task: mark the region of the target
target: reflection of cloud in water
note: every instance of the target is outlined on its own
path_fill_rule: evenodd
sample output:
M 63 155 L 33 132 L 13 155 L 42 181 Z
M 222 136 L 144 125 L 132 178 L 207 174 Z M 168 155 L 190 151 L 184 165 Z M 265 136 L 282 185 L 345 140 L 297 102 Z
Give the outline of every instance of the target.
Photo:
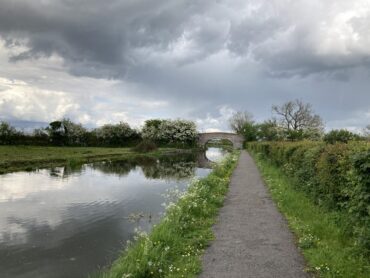
M 209 147 L 206 152 L 206 156 L 210 161 L 217 162 L 219 161 L 225 156 L 226 152 L 226 151 L 220 148 Z
M 12 200 L 22 199 L 33 193 L 50 190 L 55 190 L 64 189 L 65 187 L 70 185 L 70 183 L 63 179 L 57 178 L 51 178 L 51 171 L 43 169 L 38 171 L 37 173 L 33 172 L 28 173 L 24 172 L 20 172 L 3 175 L 0 176 L 0 202 L 8 202 Z
M 135 163 L 115 162 L 91 164 L 78 169 L 58 168 L 29 173 L 23 172 L 8 174 L 0 176 L 0 257 L 5 258 L 0 263 L 3 275 L 11 277 L 25 277 L 20 274 L 16 276 L 12 271 L 22 272 L 20 265 L 24 265 L 26 276 L 37 271 L 34 277 L 62 277 L 60 273 L 68 273 L 73 277 L 79 277 L 95 269 L 97 265 L 102 265 L 122 248 L 122 244 L 132 237 L 132 230 L 137 223 L 129 223 L 125 216 L 141 211 L 155 215 L 163 211 L 162 204 L 164 200 L 161 195 L 166 189 L 174 187 L 185 188 L 192 175 L 205 176 L 209 170 L 201 169 L 196 169 L 193 161 L 178 159 L 171 164 L 171 158 L 167 158 L 162 161 L 147 161 L 145 166 Z M 74 269 L 68 267 L 70 256 L 85 261 L 81 266 L 87 269 Z M 150 228 L 148 220 L 143 219 L 140 224 Z M 65 269 L 58 271 L 59 265 L 64 265 Z M 43 268 L 47 264 L 49 268 Z
M 93 209 L 101 204 L 108 203 L 115 203 L 120 202 L 123 198 L 129 201 L 137 199 L 136 194 L 140 194 L 139 190 L 135 190 L 135 185 L 145 185 L 145 177 L 138 171 L 133 171 L 123 180 L 114 176 L 105 175 L 101 172 L 88 169 L 84 175 L 80 176 L 73 176 L 67 179 L 61 179 L 51 178 L 43 173 L 17 173 L 15 176 L 3 177 L 2 182 L 5 182 L 7 186 L 1 185 L 2 202 L 0 202 L 0 211 L 7 212 L 0 215 L 0 240 L 3 234 L 15 234 L 14 225 L 8 226 L 10 219 L 23 219 L 27 222 L 31 219 L 35 220 L 36 224 L 47 225 L 52 228 L 60 224 L 65 217 L 76 217 L 79 215 L 72 215 L 69 210 L 79 206 L 82 208 L 87 207 L 91 210 L 80 216 L 83 218 L 90 213 L 94 213 Z M 22 174 L 28 175 L 22 178 Z M 20 232 L 24 229 L 16 229 Z M 7 200 L 3 199 L 8 196 Z M 9 182 L 13 183 L 8 185 Z

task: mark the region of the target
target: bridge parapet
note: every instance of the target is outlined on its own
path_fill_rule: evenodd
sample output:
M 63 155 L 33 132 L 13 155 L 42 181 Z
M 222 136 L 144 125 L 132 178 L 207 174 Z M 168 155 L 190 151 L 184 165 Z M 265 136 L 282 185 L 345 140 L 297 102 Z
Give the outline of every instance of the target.
M 244 139 L 241 135 L 233 133 L 219 132 L 211 132 L 209 133 L 199 133 L 198 140 L 198 145 L 205 146 L 208 141 L 218 139 L 224 139 L 228 140 L 232 143 L 234 148 L 241 149 L 243 146 Z

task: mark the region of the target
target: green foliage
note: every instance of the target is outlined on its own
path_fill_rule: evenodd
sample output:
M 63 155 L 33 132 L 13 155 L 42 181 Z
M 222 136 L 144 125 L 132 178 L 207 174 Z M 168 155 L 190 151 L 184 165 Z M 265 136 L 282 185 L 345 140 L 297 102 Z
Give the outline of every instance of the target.
M 363 135 L 364 139 L 370 141 L 370 124 L 366 126 L 363 130 Z
M 97 141 L 102 145 L 109 146 L 126 146 L 128 142 L 139 138 L 139 134 L 135 130 L 130 127 L 128 123 L 122 122 L 116 124 L 107 124 L 95 129 L 93 133 L 96 137 Z
M 363 255 L 363 245 L 357 245 L 358 239 L 358 232 L 355 237 L 347 232 L 348 218 L 348 214 L 344 211 L 339 212 L 335 210 L 331 211 L 322 206 L 318 206 L 306 193 L 300 190 L 301 180 L 287 175 L 283 172 L 281 167 L 277 167 L 271 163 L 261 155 L 252 153 L 268 187 L 273 199 L 277 204 L 281 212 L 285 215 L 290 227 L 297 237 L 297 242 L 307 262 L 307 270 L 313 274 L 313 277 L 325 277 L 329 278 L 338 277 L 355 278 L 366 277 L 370 277 L 369 258 Z M 307 165 L 312 164 L 312 158 L 319 152 L 316 147 L 312 147 L 310 153 L 302 161 L 308 160 Z M 297 156 L 302 153 L 297 149 Z M 359 163 L 363 166 L 363 160 Z M 366 172 L 369 169 L 362 169 Z M 362 227 L 369 227 L 365 225 Z
M 51 122 L 45 130 L 49 136 L 50 140 L 53 145 L 61 145 L 70 146 L 77 145 L 79 146 L 86 145 L 87 131 L 81 124 L 77 124 L 68 119 L 62 119 L 64 120 Z M 42 130 L 38 130 L 34 132 L 35 136 L 44 136 Z
M 154 128 L 158 129 L 163 122 L 165 120 L 157 119 L 151 119 L 146 121 L 145 122 L 145 126 L 148 127 Z
M 165 216 L 159 224 L 155 226 L 149 235 L 142 232 L 138 232 L 137 237 L 137 241 L 130 245 L 120 258 L 116 261 L 108 272 L 101 274 L 101 277 L 108 278 L 137 277 L 135 278 L 166 277 L 194 277 L 200 270 L 201 263 L 200 257 L 209 242 L 213 237 L 211 227 L 215 220 L 219 207 L 222 206 L 223 200 L 228 188 L 229 180 L 237 161 L 237 155 L 233 154 L 228 157 L 214 169 L 212 173 L 205 178 L 193 182 L 189 187 L 186 193 L 181 196 L 176 204 L 170 203 L 167 208 Z
M 2 121 L 0 123 L 0 144 L 11 144 L 13 139 L 19 134 L 16 129 L 7 123 Z
M 276 122 L 272 120 L 269 120 L 257 125 L 256 124 L 257 130 L 257 137 L 259 141 L 277 141 L 282 138 L 281 133 L 281 132 Z
M 52 145 L 63 146 L 127 146 L 138 141 L 141 138 L 138 132 L 130 127 L 127 123 L 121 122 L 117 124 L 107 124 L 93 130 L 89 131 L 80 124 L 74 123 L 68 119 L 62 119 L 64 120 L 51 122 L 46 129 L 35 130 L 33 135 L 34 139 L 38 138 L 37 142 L 41 141 L 40 138 L 45 140 L 45 136 L 49 139 Z
M 347 205 L 349 210 L 354 217 L 352 222 L 355 228 L 355 232 L 359 237 L 359 244 L 365 246 L 366 246 L 367 250 L 370 250 L 370 179 L 370 150 L 368 150 L 354 154 L 351 158 L 351 163 L 354 167 L 349 172 L 349 179 L 351 187 L 344 191 L 348 194 L 348 203 Z M 360 224 L 355 222 L 360 221 Z
M 46 134 L 48 136 L 52 144 L 58 146 L 83 146 L 87 144 L 87 137 L 88 132 L 81 124 L 77 124 L 68 119 L 62 119 L 64 120 L 51 122 L 47 128 L 46 127 L 44 133 L 42 129 L 34 130 L 34 137 L 44 138 Z
M 48 124 L 50 125 L 46 128 L 46 132 L 47 131 L 51 141 L 53 145 L 62 145 L 66 143 L 66 139 L 64 127 L 62 121 L 54 121 Z
M 149 152 L 156 150 L 157 148 L 156 144 L 154 142 L 146 140 L 145 140 L 141 142 L 133 148 L 134 151 L 142 153 Z
M 256 125 L 252 122 L 246 122 L 243 126 L 241 130 L 241 134 L 243 135 L 246 142 L 256 141 L 257 139 L 258 134 L 258 130 L 257 125 Z
M 356 134 L 344 129 L 339 129 L 341 130 L 332 130 L 326 134 L 325 135 L 323 139 L 327 143 L 333 144 L 339 142 L 343 143 L 347 143 L 350 141 L 356 140 L 360 140 L 360 136 Z
M 182 147 L 189 147 L 194 146 L 198 135 L 195 123 L 191 121 L 181 120 L 164 120 L 154 119 L 146 121 L 145 125 L 142 132 L 136 130 L 130 127 L 128 123 L 122 122 L 115 124 L 106 124 L 91 131 L 89 131 L 80 124 L 75 123 L 68 119 L 57 120 L 52 122 L 45 128 L 39 129 L 35 129 L 32 134 L 25 134 L 16 130 L 15 128 L 4 122 L 0 122 L 0 145 L 41 145 L 70 146 L 80 146 L 131 147 L 137 145 L 142 139 L 142 134 L 145 140 L 152 141 L 161 146 Z
M 243 112 L 239 111 L 237 112 L 235 112 L 229 119 L 229 123 L 230 127 L 235 133 L 240 134 L 244 134 L 243 128 L 244 129 L 246 125 L 250 125 L 252 126 L 254 125 L 253 116 L 252 114 L 246 111 Z
M 274 163 L 283 169 L 285 173 L 298 180 L 297 189 L 304 192 L 313 200 L 320 205 L 334 211 L 340 211 L 344 213 L 348 216 L 346 224 L 349 233 L 355 234 L 356 244 L 363 247 L 361 248 L 366 256 L 370 256 L 370 161 L 370 143 L 364 142 L 358 142 L 330 144 L 315 142 L 301 142 L 297 143 L 279 142 L 273 143 L 249 143 L 247 147 L 251 150 L 260 154 Z
M 82 145 L 86 145 L 87 131 L 81 124 L 73 123 L 71 120 L 67 119 L 63 119 L 62 122 L 64 128 L 65 138 L 65 144 L 68 145 L 77 145 L 81 146 Z

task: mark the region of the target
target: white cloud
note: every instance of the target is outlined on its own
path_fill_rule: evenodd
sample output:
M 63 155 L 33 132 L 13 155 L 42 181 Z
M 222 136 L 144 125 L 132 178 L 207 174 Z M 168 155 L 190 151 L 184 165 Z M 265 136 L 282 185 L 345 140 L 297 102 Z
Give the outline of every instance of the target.
M 213 116 L 209 113 L 208 112 L 205 118 L 198 118 L 195 120 L 200 131 L 201 132 L 209 132 L 226 131 L 230 131 L 230 129 L 228 125 L 228 120 L 236 111 L 232 108 L 226 105 L 219 107 L 218 112 L 216 116 Z

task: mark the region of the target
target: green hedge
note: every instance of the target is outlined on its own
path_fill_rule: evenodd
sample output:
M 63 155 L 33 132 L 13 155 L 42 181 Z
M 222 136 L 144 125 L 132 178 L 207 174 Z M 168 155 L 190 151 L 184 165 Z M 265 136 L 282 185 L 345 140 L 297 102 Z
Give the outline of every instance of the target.
M 370 255 L 370 142 L 353 142 L 346 144 L 342 143 L 332 144 L 327 144 L 320 142 L 307 142 L 277 142 L 269 143 L 265 142 L 251 143 L 247 144 L 247 148 L 253 152 L 258 153 L 282 168 L 286 174 L 296 179 L 296 188 L 304 192 L 308 195 L 318 204 L 332 210 L 342 211 L 347 216 L 345 222 L 348 232 L 353 233 L 357 245 L 361 246 L 364 251 L 366 256 Z

